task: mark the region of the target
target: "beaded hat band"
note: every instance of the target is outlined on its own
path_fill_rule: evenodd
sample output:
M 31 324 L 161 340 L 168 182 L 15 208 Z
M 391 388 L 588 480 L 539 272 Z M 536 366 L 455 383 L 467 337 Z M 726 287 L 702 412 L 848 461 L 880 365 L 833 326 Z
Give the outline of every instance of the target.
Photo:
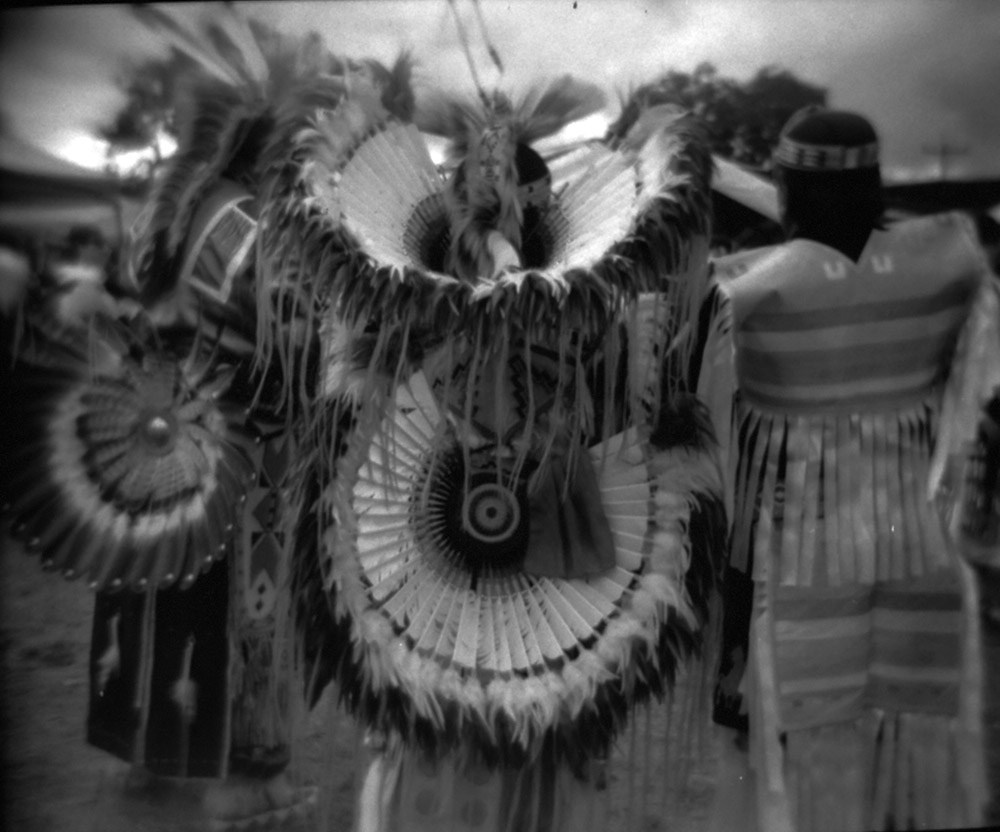
M 791 117 L 783 129 L 774 156 L 774 162 L 786 168 L 810 171 L 834 172 L 879 167 L 879 144 L 877 135 L 869 120 L 855 113 L 810 107 L 799 111 Z
M 776 163 L 788 168 L 821 171 L 840 171 L 876 167 L 879 163 L 879 148 L 877 142 L 854 146 L 805 144 L 784 136 L 780 141 L 774 157 Z

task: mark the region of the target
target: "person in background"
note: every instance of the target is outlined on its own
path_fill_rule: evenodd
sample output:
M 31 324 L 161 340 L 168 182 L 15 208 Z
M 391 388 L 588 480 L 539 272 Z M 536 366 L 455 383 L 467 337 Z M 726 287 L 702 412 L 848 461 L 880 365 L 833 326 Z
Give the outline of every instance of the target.
M 91 692 L 87 725 L 89 742 L 133 764 L 128 785 L 133 794 L 175 793 L 189 780 L 202 784 L 201 814 L 214 830 L 261 828 L 304 822 L 316 799 L 316 788 L 295 786 L 290 778 L 292 693 L 286 677 L 289 660 L 286 579 L 282 550 L 283 477 L 290 458 L 281 415 L 268 406 L 265 401 L 246 407 L 241 433 L 253 473 L 227 533 L 226 553 L 193 581 L 159 589 L 105 591 L 97 594 L 91 648 Z M 243 157 L 238 158 L 191 210 L 178 264 L 148 240 L 138 254 L 136 271 L 143 310 L 163 343 L 175 354 L 206 357 L 217 366 L 232 367 L 233 377 L 226 394 L 250 402 L 263 382 L 250 361 L 256 321 L 245 312 L 252 308 L 253 256 L 256 202 L 247 187 L 236 183 Z
M 974 582 L 932 501 L 945 434 L 940 427 L 946 382 L 960 370 L 964 389 L 989 394 L 990 362 L 956 368 L 956 344 L 973 322 L 996 329 L 996 291 L 970 218 L 954 212 L 883 226 L 878 136 L 867 118 L 844 111 L 809 109 L 796 114 L 782 130 L 774 161 L 786 243 L 750 252 L 719 272 L 705 304 L 713 317 L 697 381 L 730 457 L 731 543 L 724 593 L 723 645 L 714 716 L 725 737 L 714 829 L 747 828 L 747 817 L 768 832 L 966 827 L 981 824 L 987 796 L 982 743 L 980 662 Z
M 112 282 L 112 248 L 98 229 L 87 226 L 77 226 L 69 230 L 61 255 L 51 262 L 47 277 L 53 291 L 52 305 L 56 315 L 61 321 L 81 321 L 98 312 L 112 316 L 117 315 L 117 300 L 107 291 Z
M 995 626 L 1000 624 L 1000 385 L 996 385 L 989 401 L 984 405 L 974 439 L 969 443 L 954 501 L 951 530 L 965 557 L 978 572 L 983 593 L 982 610 L 985 619 Z
M 3 335 L 0 339 L 0 353 L 3 359 L 1 371 L 8 368 L 19 335 L 21 311 L 31 285 L 33 274 L 37 272 L 36 256 L 27 242 L 14 234 L 2 233 L 0 237 L 0 322 L 3 326 Z
M 286 771 L 291 756 L 290 693 L 282 668 L 287 662 L 280 538 L 281 486 L 289 452 L 277 416 L 262 404 L 244 410 L 238 433 L 249 474 L 243 493 L 213 512 L 214 537 L 226 541 L 224 554 L 211 548 L 193 552 L 198 563 L 207 558 L 215 562 L 183 580 L 93 583 L 96 593 L 91 644 L 87 742 L 131 764 L 125 783 L 127 795 L 153 806 L 171 805 L 172 817 L 206 821 L 213 830 L 303 822 L 316 798 L 316 789 L 295 786 Z M 253 321 L 224 314 L 211 288 L 231 268 L 234 295 L 252 290 L 250 243 L 256 229 L 249 192 L 228 180 L 204 194 L 203 210 L 190 220 L 183 270 L 152 256 L 139 272 L 145 285 L 153 274 L 160 285 L 152 296 L 115 296 L 111 290 L 112 249 L 97 231 L 73 228 L 60 255 L 43 268 L 14 247 L 0 262 L 5 279 L 22 287 L 1 308 L 4 320 L 25 321 L 23 336 L 4 344 L 2 380 L 31 422 L 42 421 L 43 447 L 18 450 L 18 466 L 6 457 L 0 490 L 14 527 L 34 529 L 24 542 L 46 562 L 72 562 L 72 552 L 93 549 L 94 528 L 60 522 L 66 534 L 39 533 L 59 482 L 73 479 L 72 460 L 47 453 L 44 445 L 57 430 L 58 409 L 78 401 L 70 387 L 53 399 L 50 392 L 74 375 L 66 356 L 104 343 L 107 332 L 117 333 L 110 343 L 131 342 L 133 351 L 149 347 L 143 339 L 152 330 L 159 362 L 209 362 L 234 368 L 230 391 L 251 401 L 259 381 L 245 357 L 252 351 Z M 163 406 L 154 385 L 144 376 L 138 387 L 129 387 L 128 377 L 117 378 L 122 395 L 103 408 L 103 431 L 120 437 L 122 445 L 160 480 L 112 480 L 102 498 L 110 510 L 124 488 L 153 487 L 164 501 L 185 499 L 186 478 L 176 476 L 177 465 L 157 467 L 154 459 L 188 453 L 188 468 L 199 468 L 194 444 L 172 438 L 158 449 L 144 439 L 143 420 Z M 23 481 L 24 464 L 39 487 L 23 495 L 12 483 Z M 176 549 L 199 548 L 207 536 L 191 534 Z M 175 414 L 160 420 L 175 433 L 181 418 Z M 80 426 L 75 430 L 81 447 L 94 439 Z M 83 458 L 107 464 L 106 455 L 91 453 Z M 234 234 L 219 234 L 219 222 Z M 85 413 L 76 423 L 92 423 Z M 105 471 L 89 471 L 98 481 Z M 115 544 L 107 540 L 109 561 Z

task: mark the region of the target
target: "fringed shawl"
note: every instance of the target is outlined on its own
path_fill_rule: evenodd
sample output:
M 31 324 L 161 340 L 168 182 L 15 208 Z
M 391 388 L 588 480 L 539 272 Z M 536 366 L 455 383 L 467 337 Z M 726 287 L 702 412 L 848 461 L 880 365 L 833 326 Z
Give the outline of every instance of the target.
M 884 823 L 976 823 L 985 797 L 981 736 L 981 681 L 975 596 L 967 569 L 959 563 L 928 490 L 945 380 L 970 376 L 963 362 L 952 362 L 962 328 L 982 329 L 979 307 L 989 297 L 983 260 L 962 217 L 947 215 L 912 221 L 873 238 L 857 266 L 829 248 L 802 241 L 743 255 L 720 279 L 711 300 L 716 315 L 700 381 L 711 397 L 713 384 L 733 384 L 738 392 L 730 412 L 730 485 L 734 498 L 730 570 L 754 576 L 754 603 L 749 635 L 748 677 L 739 688 L 747 695 L 761 827 L 771 829 L 883 828 Z

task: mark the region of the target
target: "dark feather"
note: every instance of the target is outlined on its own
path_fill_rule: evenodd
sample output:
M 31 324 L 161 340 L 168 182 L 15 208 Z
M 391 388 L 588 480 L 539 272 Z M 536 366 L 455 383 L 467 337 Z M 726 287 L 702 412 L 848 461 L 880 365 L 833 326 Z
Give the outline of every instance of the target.
M 516 121 L 520 123 L 519 139 L 529 144 L 556 133 L 567 125 L 600 111 L 607 103 L 605 94 L 597 85 L 581 81 L 567 74 L 551 82 L 543 89 L 537 89 L 529 93 L 517 108 Z
M 657 420 L 650 437 L 651 444 L 658 449 L 663 450 L 678 448 L 708 452 L 716 446 L 715 438 L 710 415 L 707 408 L 696 396 L 685 393 L 676 393 L 661 404 Z

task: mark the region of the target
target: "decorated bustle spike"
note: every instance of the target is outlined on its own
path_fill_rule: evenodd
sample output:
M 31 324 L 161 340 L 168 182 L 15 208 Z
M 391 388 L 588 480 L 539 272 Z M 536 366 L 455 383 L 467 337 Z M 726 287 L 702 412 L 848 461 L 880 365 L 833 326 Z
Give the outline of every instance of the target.
M 177 704 L 181 712 L 182 719 L 186 728 L 195 717 L 197 712 L 197 696 L 198 686 L 191 676 L 192 657 L 195 645 L 195 639 L 193 635 L 188 635 L 182 659 L 181 674 L 171 687 L 171 700 Z

